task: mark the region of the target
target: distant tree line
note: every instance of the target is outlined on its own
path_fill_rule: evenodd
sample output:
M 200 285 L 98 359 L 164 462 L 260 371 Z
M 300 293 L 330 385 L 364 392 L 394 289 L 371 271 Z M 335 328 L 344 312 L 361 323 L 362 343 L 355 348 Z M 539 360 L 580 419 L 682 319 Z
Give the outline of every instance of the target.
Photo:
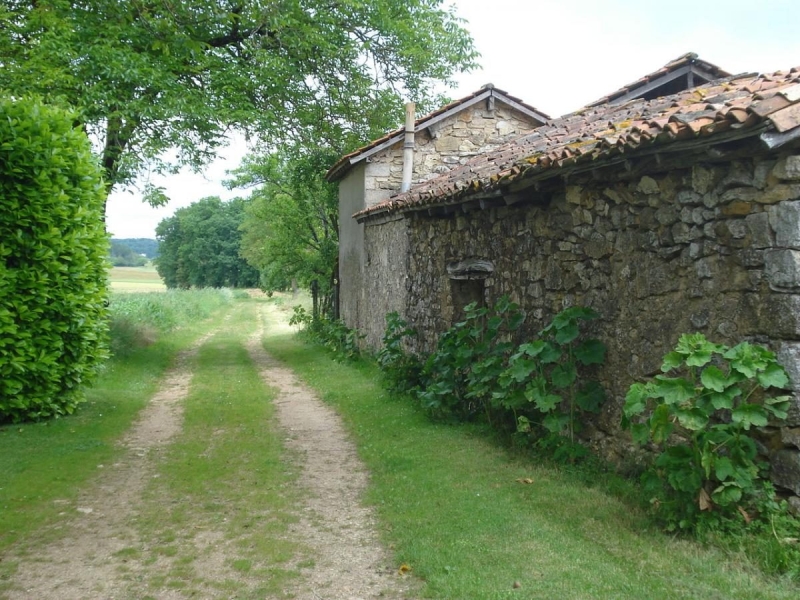
M 117 242 L 126 246 L 131 249 L 134 253 L 144 256 L 149 259 L 154 259 L 158 254 L 158 243 L 155 239 L 147 238 L 113 238 L 112 243 Z
M 244 218 L 246 201 L 238 198 L 225 203 L 217 197 L 207 197 L 187 207 L 178 209 L 173 216 L 161 221 L 157 227 L 156 234 L 159 245 L 159 255 L 155 260 L 157 270 L 168 288 L 219 287 L 244 288 L 257 287 L 260 273 L 240 256 L 241 236 L 240 227 Z
M 147 262 L 147 258 L 137 253 L 127 245 L 117 240 L 112 239 L 110 246 L 110 258 L 112 266 L 135 267 L 145 266 Z

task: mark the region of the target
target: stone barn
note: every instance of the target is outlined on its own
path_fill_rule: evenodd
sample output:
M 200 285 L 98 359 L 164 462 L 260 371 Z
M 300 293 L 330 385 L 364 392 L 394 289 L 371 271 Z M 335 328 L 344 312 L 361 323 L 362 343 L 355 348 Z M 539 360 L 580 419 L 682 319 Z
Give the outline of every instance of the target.
M 787 369 L 796 389 L 800 391 L 800 69 L 766 75 L 727 76 L 711 69 L 688 70 L 664 83 L 667 96 L 649 84 L 693 62 L 659 72 L 574 113 L 538 125 L 529 114 L 531 131 L 478 153 L 465 162 L 462 156 L 423 176 L 410 190 L 371 202 L 351 203 L 349 180 L 342 180 L 342 262 L 360 260 L 355 276 L 342 272 L 342 314 L 348 326 L 360 328 L 370 346 L 379 346 L 386 312 L 396 310 L 420 332 L 417 351 L 432 351 L 438 335 L 451 326 L 468 301 L 491 303 L 506 293 L 527 312 L 529 331 L 535 332 L 556 313 L 570 305 L 590 305 L 602 315 L 593 332 L 609 346 L 602 377 L 611 397 L 603 414 L 587 430 L 591 442 L 609 458 L 622 458 L 631 444 L 618 428 L 623 396 L 632 382 L 658 372 L 661 360 L 682 333 L 699 331 L 715 342 L 733 345 L 745 339 L 771 346 Z M 800 398 L 795 395 L 787 427 L 762 429 L 763 452 L 770 456 L 774 483 L 800 496 Z M 361 181 L 375 164 L 361 167 Z M 389 177 L 393 169 L 377 165 Z
M 403 311 L 402 294 L 397 290 L 383 290 L 382 294 L 388 294 L 388 311 L 376 311 L 369 284 L 362 278 L 369 268 L 365 251 L 364 225 L 348 216 L 365 208 L 377 205 L 398 193 L 401 188 L 405 135 L 404 129 L 399 129 L 342 158 L 327 172 L 328 181 L 339 181 L 340 232 L 339 237 L 339 306 L 341 318 L 351 327 L 369 331 L 384 328 L 385 313 L 394 310 Z M 414 122 L 413 156 L 410 183 L 419 185 L 503 144 L 544 124 L 550 117 L 507 93 L 488 85 L 472 94 L 449 104 Z M 381 250 L 385 262 L 407 252 L 407 244 L 398 239 L 392 245 Z

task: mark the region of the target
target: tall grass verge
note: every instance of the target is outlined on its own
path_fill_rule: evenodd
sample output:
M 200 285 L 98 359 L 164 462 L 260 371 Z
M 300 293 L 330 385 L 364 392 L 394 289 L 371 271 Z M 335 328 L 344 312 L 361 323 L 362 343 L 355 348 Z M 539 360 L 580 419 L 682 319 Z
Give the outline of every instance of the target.
M 215 311 L 232 301 L 234 295 L 230 289 L 209 289 L 198 290 L 172 290 L 156 293 L 116 293 L 112 295 L 110 303 L 110 317 L 111 351 L 113 356 L 125 356 L 135 349 L 151 344 L 162 334 L 172 331 L 179 327 L 207 318 Z
M 487 440 L 484 431 L 469 425 L 456 426 L 432 423 L 412 403 L 390 398 L 380 387 L 378 367 L 365 363 L 345 364 L 335 362 L 317 348 L 306 346 L 295 338 L 285 335 L 266 338 L 266 349 L 293 368 L 343 416 L 372 475 L 369 499 L 378 512 L 386 543 L 395 549 L 397 562 L 410 564 L 413 573 L 426 582 L 425 597 L 443 600 L 489 600 L 511 598 L 586 598 L 739 599 L 797 598 L 797 587 L 791 580 L 767 577 L 743 556 L 703 547 L 689 541 L 667 537 L 652 527 L 644 514 L 598 487 L 592 489 L 570 472 L 515 456 Z

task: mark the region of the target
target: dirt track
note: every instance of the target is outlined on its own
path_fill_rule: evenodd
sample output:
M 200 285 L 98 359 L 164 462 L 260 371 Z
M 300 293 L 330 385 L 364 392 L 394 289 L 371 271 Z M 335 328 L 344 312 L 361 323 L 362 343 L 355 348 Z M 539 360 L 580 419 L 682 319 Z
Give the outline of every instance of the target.
M 181 433 L 184 400 L 189 392 L 197 349 L 215 334 L 211 332 L 180 354 L 159 388 L 121 443 L 125 452 L 115 464 L 99 466 L 97 478 L 83 491 L 76 505 L 64 502 L 61 522 L 54 524 L 46 537 L 57 541 L 45 543 L 30 539 L 1 559 L 19 563 L 9 591 L 3 597 L 9 600 L 166 599 L 199 598 L 193 590 L 153 589 L 150 573 L 164 566 L 131 559 L 126 549 L 156 545 L 158 535 L 144 540 L 133 523 L 143 504 L 159 497 L 142 493 L 157 475 L 157 465 L 168 445 Z M 336 414 L 265 351 L 261 342 L 265 310 L 273 311 L 272 305 L 257 303 L 259 330 L 241 339 L 266 384 L 277 389 L 276 406 L 279 423 L 285 433 L 285 443 L 301 472 L 298 482 L 305 502 L 296 508 L 297 522 L 289 532 L 311 550 L 313 566 L 301 567 L 301 578 L 287 594 L 300 600 L 394 599 L 407 598 L 412 580 L 398 576 L 387 554 L 378 541 L 373 513 L 360 502 L 369 478 Z M 230 541 L 206 527 L 186 539 L 194 545 L 195 567 L 206 581 L 247 578 L 229 566 Z M 229 598 L 227 593 L 206 585 L 200 598 Z M 268 321 L 277 322 L 272 313 Z

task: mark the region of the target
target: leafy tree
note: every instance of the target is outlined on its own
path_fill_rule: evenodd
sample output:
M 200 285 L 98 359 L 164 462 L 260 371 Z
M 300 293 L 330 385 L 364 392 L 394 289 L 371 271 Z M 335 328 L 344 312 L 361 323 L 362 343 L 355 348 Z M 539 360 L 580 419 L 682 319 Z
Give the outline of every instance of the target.
M 323 313 L 331 311 L 338 258 L 338 198 L 337 187 L 323 180 L 326 169 L 336 158 L 335 151 L 319 148 L 311 152 L 287 151 L 262 157 L 250 156 L 235 173 L 229 185 L 239 187 L 255 187 L 243 221 L 242 254 L 248 262 L 261 271 L 261 286 L 267 290 L 285 289 L 291 279 L 308 288 L 315 280 L 321 293 Z
M 258 272 L 240 257 L 241 224 L 244 217 L 245 199 L 235 199 L 229 202 L 223 202 L 217 197 L 207 197 L 185 208 L 178 209 L 173 216 L 161 221 L 157 227 L 156 234 L 160 244 L 160 254 L 156 261 L 158 271 L 168 288 L 211 287 L 255 287 L 258 282 Z
M 5 0 L 0 7 L 0 89 L 15 94 L 31 93 L 78 108 L 77 122 L 100 143 L 101 160 L 108 186 L 129 183 L 145 165 L 162 172 L 182 163 L 197 168 L 213 157 L 231 126 L 258 133 L 265 142 L 324 140 L 350 147 L 374 132 L 375 119 L 400 110 L 400 91 L 418 100 L 428 97 L 435 82 L 450 82 L 453 73 L 472 66 L 476 55 L 470 37 L 451 10 L 441 10 L 442 0 L 380 0 L 340 2 L 312 0 Z M 166 199 L 153 189 L 149 199 L 155 203 Z M 165 160 L 167 151 L 177 154 Z
M 36 419 L 71 413 L 82 398 L 81 386 L 91 381 L 106 354 L 107 313 L 105 303 L 107 296 L 106 256 L 109 248 L 101 217 L 105 191 L 100 171 L 85 135 L 72 126 L 72 115 L 31 100 L 10 101 L 0 99 L 0 421 Z
M 110 259 L 113 266 L 139 267 L 143 266 L 147 263 L 147 259 L 133 251 L 129 246 L 117 240 L 111 240 L 110 251 Z

